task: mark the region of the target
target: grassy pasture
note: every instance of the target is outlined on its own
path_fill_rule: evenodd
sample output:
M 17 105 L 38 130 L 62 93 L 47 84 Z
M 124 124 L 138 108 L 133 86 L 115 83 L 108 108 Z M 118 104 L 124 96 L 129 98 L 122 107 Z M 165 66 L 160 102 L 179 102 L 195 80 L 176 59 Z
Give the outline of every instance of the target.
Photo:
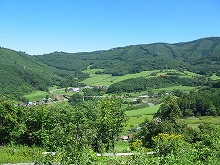
M 35 91 L 35 92 L 28 94 L 24 95 L 25 99 L 26 98 L 30 101 L 35 101 L 40 100 L 46 97 L 47 94 L 48 96 L 48 92 L 42 91 Z
M 18 163 L 33 162 L 36 158 L 36 157 L 41 155 L 41 154 L 44 150 L 36 147 L 32 148 L 25 146 L 1 146 L 0 149 L 0 164 L 9 163 Z
M 143 77 L 149 78 L 154 77 L 156 77 L 151 75 L 152 73 L 156 73 L 158 75 L 162 74 L 166 74 L 169 72 L 173 72 L 177 73 L 182 77 L 187 77 L 200 76 L 197 74 L 192 72 L 186 71 L 182 72 L 172 69 L 160 71 L 161 70 L 143 71 L 139 73 L 133 74 L 129 74 L 122 76 L 113 76 L 109 74 L 95 74 L 96 71 L 103 71 L 103 69 L 88 69 L 83 72 L 90 74 L 90 78 L 88 78 L 82 81 L 82 83 L 84 83 L 87 85 L 97 85 L 108 86 L 114 83 L 128 79 L 132 78 Z
M 213 75 L 209 77 L 213 80 L 219 80 L 220 78 L 220 77 L 215 74 L 213 74 Z
M 128 120 L 127 124 L 125 128 L 125 131 L 128 131 L 130 128 L 130 126 L 134 126 L 135 127 L 141 123 L 144 122 L 144 121 L 147 117 L 150 121 L 151 120 L 153 119 L 153 115 L 141 115 L 143 116 L 138 116 L 134 117 L 133 115 L 133 117 L 129 117 Z
M 70 92 L 65 92 L 65 88 L 63 88 L 59 89 L 53 90 L 53 93 L 56 94 L 66 94 Z
M 208 123 L 214 126 L 216 126 L 220 125 L 220 116 L 215 117 L 213 116 L 204 116 L 200 117 L 190 117 L 183 119 L 182 120 L 186 122 L 189 127 L 197 129 L 196 128 L 202 123 Z
M 178 86 L 174 86 L 163 88 L 153 89 L 152 91 L 156 93 L 162 91 L 167 91 L 168 92 L 179 89 L 179 90 L 184 91 L 191 90 L 195 88 L 196 87 L 184 86 L 180 86 L 182 85 Z
M 106 69 L 89 69 L 89 68 L 86 70 L 82 72 L 86 73 L 91 75 L 89 76 L 93 75 L 98 71 L 104 71 Z
M 128 121 L 126 127 L 125 126 L 125 131 L 128 131 L 130 128 L 130 126 L 134 126 L 135 127 L 141 123 L 147 118 L 150 120 L 154 119 L 153 118 L 153 115 L 157 112 L 160 106 L 160 104 L 150 107 L 134 110 L 130 110 L 125 112 L 128 117 Z
M 115 151 L 116 153 L 125 152 L 129 152 L 130 150 L 129 143 L 126 141 L 120 141 L 122 140 L 118 141 L 115 143 Z
M 160 106 L 160 104 L 150 107 L 148 107 L 140 109 L 133 110 L 127 111 L 126 110 L 125 114 L 130 117 L 133 116 L 149 115 L 151 115 L 155 114 L 158 110 Z
M 108 86 L 114 83 L 125 80 L 126 79 L 141 77 L 149 77 L 151 73 L 156 72 L 154 71 L 158 71 L 159 70 L 155 70 L 153 71 L 144 71 L 139 73 L 133 74 L 129 74 L 122 76 L 113 76 L 109 74 L 101 74 L 103 75 L 97 74 L 90 74 L 91 77 L 86 79 L 87 80 L 83 80 L 82 83 L 84 83 L 88 85 L 97 85 Z M 87 70 L 83 72 L 90 73 L 94 73 L 94 69 L 90 70 Z M 151 77 L 153 77 L 152 75 Z
M 188 71 L 184 71 L 184 74 L 186 74 L 181 77 L 189 77 L 202 76 L 193 72 Z

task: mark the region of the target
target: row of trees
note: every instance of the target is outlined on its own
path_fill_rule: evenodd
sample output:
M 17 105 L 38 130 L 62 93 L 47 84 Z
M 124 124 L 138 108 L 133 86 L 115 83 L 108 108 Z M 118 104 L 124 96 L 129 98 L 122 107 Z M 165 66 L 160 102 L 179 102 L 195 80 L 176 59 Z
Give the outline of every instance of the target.
M 159 88 L 177 85 L 191 86 L 195 86 L 206 85 L 207 83 L 206 79 L 203 77 L 188 78 L 184 78 L 176 76 L 158 76 L 160 77 L 146 78 L 142 77 L 134 78 L 129 79 L 118 82 L 111 85 L 109 87 L 107 92 L 110 93 L 132 92 L 134 92 L 148 90 L 155 88 Z
M 182 93 L 179 98 L 178 101 L 178 105 L 182 112 L 182 115 L 185 116 L 219 116 L 220 114 L 220 90 L 217 88 L 211 88 L 207 87 L 209 88 L 203 88 L 199 90 L 198 91 L 194 90 L 189 93 Z

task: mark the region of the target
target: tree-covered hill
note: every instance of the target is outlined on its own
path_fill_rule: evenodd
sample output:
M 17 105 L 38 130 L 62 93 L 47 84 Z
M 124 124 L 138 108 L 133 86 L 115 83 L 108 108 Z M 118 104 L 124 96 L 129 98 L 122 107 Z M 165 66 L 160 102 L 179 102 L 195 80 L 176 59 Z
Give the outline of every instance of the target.
M 0 48 L 0 95 L 9 95 L 16 98 L 22 99 L 22 96 L 26 93 L 28 93 L 34 90 L 47 90 L 49 86 L 56 85 L 62 86 L 64 84 L 72 78 L 76 79 L 78 75 L 85 75 L 82 73 L 78 73 L 70 71 L 61 70 L 43 63 L 34 57 L 29 55 L 24 52 L 19 52 L 12 50 L 4 48 Z
M 22 95 L 36 89 L 41 90 L 47 90 L 48 86 L 52 85 L 53 80 L 51 79 L 56 78 L 48 71 L 48 67 L 46 67 L 46 65 L 41 62 L 36 61 L 35 59 L 23 52 L 17 52 L 9 49 L 1 48 L 0 51 L 0 59 L 1 57 L 0 64 L 0 95 L 11 95 L 12 97 L 21 98 Z
M 96 72 L 99 74 L 111 74 L 114 76 L 124 75 L 130 73 L 138 73 L 145 70 L 166 69 L 188 70 L 202 74 L 210 74 L 215 73 L 220 76 L 220 37 L 210 37 L 208 38 L 204 38 L 193 41 L 173 44 L 164 43 L 160 43 L 136 45 L 115 48 L 108 50 L 89 52 L 73 53 L 57 52 L 35 56 L 30 56 L 24 52 L 20 52 L 0 47 L 0 95 L 10 94 L 17 97 L 21 97 L 25 93 L 35 90 L 46 90 L 48 86 L 55 85 L 62 87 L 75 86 L 80 86 L 79 82 L 88 77 L 88 74 L 81 72 L 89 67 L 92 69 L 103 69 Z
M 81 71 L 87 68 L 88 65 L 91 65 L 91 69 L 95 68 L 98 69 L 106 69 L 99 74 L 106 73 L 114 75 L 124 75 L 130 73 L 136 73 L 144 70 L 161 69 L 187 69 L 196 72 L 204 74 L 210 74 L 216 71 L 219 75 L 220 65 L 220 37 L 210 37 L 208 38 L 204 38 L 193 41 L 173 44 L 163 43 L 158 43 L 142 45 L 135 45 L 123 47 L 120 47 L 104 51 L 98 51 L 86 53 L 72 53 L 56 52 L 40 56 L 36 56 L 36 58 L 49 65 L 61 69 L 77 71 Z

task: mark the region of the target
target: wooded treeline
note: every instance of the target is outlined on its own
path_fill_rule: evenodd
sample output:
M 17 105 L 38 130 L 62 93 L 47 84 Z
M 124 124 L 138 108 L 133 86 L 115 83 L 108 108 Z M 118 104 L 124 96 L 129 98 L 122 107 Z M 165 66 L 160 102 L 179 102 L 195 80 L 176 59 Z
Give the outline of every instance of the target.
M 179 85 L 186 86 L 200 86 L 209 85 L 213 82 L 206 80 L 206 78 L 201 76 L 200 77 L 188 78 L 176 76 L 171 76 L 173 75 L 169 76 L 161 76 L 149 78 L 140 77 L 136 78 L 128 79 L 110 85 L 107 92 L 110 93 L 114 93 L 131 92 L 146 91 L 151 90 L 157 88 L 162 88 L 166 87 Z

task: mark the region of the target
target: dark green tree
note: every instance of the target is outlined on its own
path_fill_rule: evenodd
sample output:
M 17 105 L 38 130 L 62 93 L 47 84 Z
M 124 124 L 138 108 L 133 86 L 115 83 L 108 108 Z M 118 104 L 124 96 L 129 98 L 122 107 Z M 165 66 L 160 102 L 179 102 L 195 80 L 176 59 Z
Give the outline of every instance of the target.
M 83 96 L 79 93 L 74 93 L 69 99 L 69 103 L 73 105 L 81 102 L 84 100 Z
M 177 102 L 177 98 L 173 96 L 168 96 L 163 98 L 163 102 L 155 116 L 158 117 L 163 120 L 169 119 L 170 120 L 174 120 L 180 118 L 182 115 L 182 113 Z

